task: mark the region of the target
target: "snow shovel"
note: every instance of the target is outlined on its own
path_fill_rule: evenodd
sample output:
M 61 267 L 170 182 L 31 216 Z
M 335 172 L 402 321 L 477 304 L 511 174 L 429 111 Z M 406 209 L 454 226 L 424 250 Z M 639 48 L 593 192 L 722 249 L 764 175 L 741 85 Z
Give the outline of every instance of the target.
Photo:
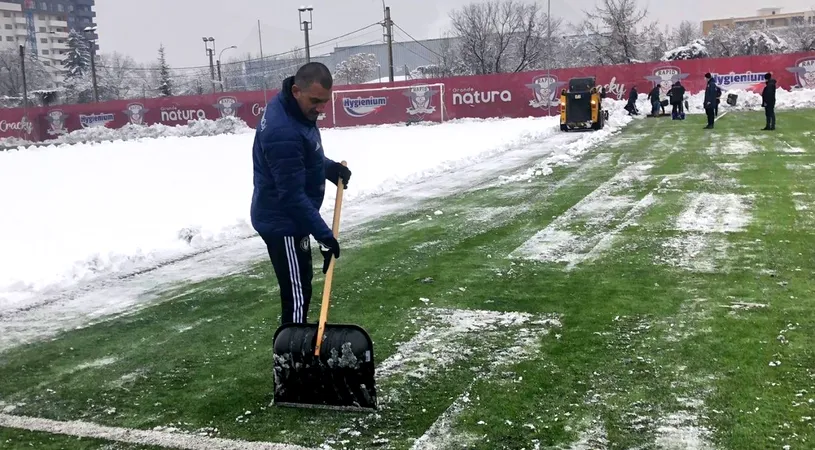
M 358 325 L 326 323 L 335 261 L 332 256 L 326 275 L 319 324 L 295 323 L 286 324 L 278 328 L 274 336 L 274 405 L 352 411 L 373 411 L 377 409 L 373 347 L 373 343 L 367 332 Z M 338 237 L 343 189 L 342 179 L 337 181 L 337 192 L 333 222 L 333 235 Z

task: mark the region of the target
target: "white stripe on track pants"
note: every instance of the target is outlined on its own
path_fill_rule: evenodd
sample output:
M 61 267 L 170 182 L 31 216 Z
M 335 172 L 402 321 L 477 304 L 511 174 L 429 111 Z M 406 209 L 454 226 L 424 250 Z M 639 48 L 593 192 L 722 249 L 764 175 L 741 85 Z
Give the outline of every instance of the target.
M 312 293 L 312 284 L 313 274 L 311 248 L 309 236 L 262 236 L 268 251 L 279 284 L 282 307 L 281 324 L 292 323 L 306 323 L 307 315 Z

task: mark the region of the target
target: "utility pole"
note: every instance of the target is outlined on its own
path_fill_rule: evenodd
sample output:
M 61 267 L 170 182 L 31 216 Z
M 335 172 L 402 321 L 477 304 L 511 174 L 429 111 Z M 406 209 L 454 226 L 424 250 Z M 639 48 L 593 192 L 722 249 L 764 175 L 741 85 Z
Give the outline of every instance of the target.
M 394 73 L 393 50 L 393 33 L 392 22 L 390 12 L 390 8 L 386 6 L 384 9 L 386 33 L 388 52 L 389 81 L 392 83 L 394 82 Z
M 551 68 L 552 46 L 551 48 L 552 41 L 551 18 L 551 0 L 547 0 L 547 59 L 546 63 L 547 69 L 547 78 L 551 80 Z M 551 109 L 551 99 L 547 99 L 548 111 L 548 116 L 552 116 Z
M 300 19 L 300 27 L 303 32 L 304 30 L 305 44 L 306 63 L 312 62 L 310 60 L 310 51 L 309 34 L 309 30 L 312 29 L 312 23 L 313 19 L 312 15 L 313 7 L 309 6 L 307 7 L 302 7 L 298 8 Z M 304 12 L 308 12 L 309 16 L 308 20 L 303 20 L 302 16 Z
M 215 77 L 214 54 L 215 46 L 214 41 L 216 40 L 212 37 L 202 37 L 205 45 L 206 52 L 209 58 L 210 71 L 211 75 L 211 83 L 213 92 L 215 92 Z M 211 48 L 209 47 L 211 43 Z
M 222 78 L 221 65 L 222 56 L 225 51 L 232 49 L 237 49 L 238 47 L 234 45 L 232 45 L 221 50 L 217 62 L 217 68 L 218 80 L 221 88 L 221 92 L 224 92 L 224 86 Z
M 94 92 L 94 100 L 97 104 L 99 101 L 97 78 L 95 64 L 95 58 L 96 42 L 95 35 L 97 28 L 95 26 L 83 28 L 86 34 L 86 40 L 90 47 L 90 53 L 92 76 L 92 80 Z M 89 32 L 93 39 L 88 38 L 87 35 Z
M 28 105 L 27 92 L 26 67 L 25 69 L 25 46 L 20 44 L 19 48 L 19 52 L 21 63 L 22 76 L 23 92 L 23 102 L 24 108 L 26 112 L 27 117 L 27 109 Z
M 258 18 L 258 33 L 260 53 L 260 63 L 262 76 L 264 97 L 264 107 L 268 102 L 266 89 L 265 68 L 265 63 L 263 55 L 262 37 L 261 28 L 261 23 Z

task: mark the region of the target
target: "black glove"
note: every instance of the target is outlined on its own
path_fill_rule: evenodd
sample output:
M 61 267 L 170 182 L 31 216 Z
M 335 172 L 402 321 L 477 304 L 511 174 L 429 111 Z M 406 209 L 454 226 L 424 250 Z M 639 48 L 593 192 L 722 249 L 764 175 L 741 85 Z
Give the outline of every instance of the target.
M 331 257 L 333 256 L 338 259 L 340 256 L 340 247 L 338 242 L 333 236 L 327 239 L 317 240 L 320 247 L 320 251 L 323 256 L 324 260 L 323 269 L 323 273 L 326 274 L 328 270 L 331 261 Z
M 326 173 L 326 179 L 337 185 L 340 178 L 343 180 L 344 186 L 347 190 L 348 183 L 350 179 L 352 172 L 345 166 L 338 162 L 327 168 Z

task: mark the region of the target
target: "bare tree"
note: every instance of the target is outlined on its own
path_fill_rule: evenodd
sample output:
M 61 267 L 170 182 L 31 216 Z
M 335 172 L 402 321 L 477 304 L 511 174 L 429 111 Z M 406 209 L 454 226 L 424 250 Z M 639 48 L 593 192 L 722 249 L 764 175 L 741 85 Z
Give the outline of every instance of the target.
M 597 40 L 597 51 L 602 52 L 605 59 L 614 64 L 637 62 L 640 56 L 638 46 L 640 35 L 637 28 L 647 15 L 647 9 L 640 10 L 636 0 L 601 0 L 601 4 L 592 12 L 586 12 L 586 20 L 582 25 L 583 33 Z
M 686 20 L 680 23 L 673 31 L 671 35 L 671 45 L 676 47 L 689 45 L 702 37 L 702 32 L 700 27 L 696 24 Z
M 16 103 L 19 99 L 19 104 L 22 104 L 23 92 L 23 81 L 20 57 L 16 48 L 0 51 L 0 96 L 5 96 L 14 98 Z M 40 61 L 31 57 L 30 53 L 26 52 L 25 71 L 27 88 L 29 93 L 33 91 L 48 88 L 53 85 L 53 78 L 44 64 Z
M 644 28 L 640 36 L 640 49 L 639 53 L 644 60 L 649 61 L 656 61 L 661 59 L 670 48 L 669 39 L 669 34 L 667 28 L 661 30 L 658 22 L 653 22 Z
M 455 35 L 458 39 L 458 49 L 463 64 L 474 74 L 517 72 L 529 69 L 532 64 L 542 60 L 544 48 L 543 41 L 546 31 L 543 25 L 545 18 L 537 2 L 525 3 L 521 0 L 489 0 L 479 3 L 472 3 L 450 14 Z

